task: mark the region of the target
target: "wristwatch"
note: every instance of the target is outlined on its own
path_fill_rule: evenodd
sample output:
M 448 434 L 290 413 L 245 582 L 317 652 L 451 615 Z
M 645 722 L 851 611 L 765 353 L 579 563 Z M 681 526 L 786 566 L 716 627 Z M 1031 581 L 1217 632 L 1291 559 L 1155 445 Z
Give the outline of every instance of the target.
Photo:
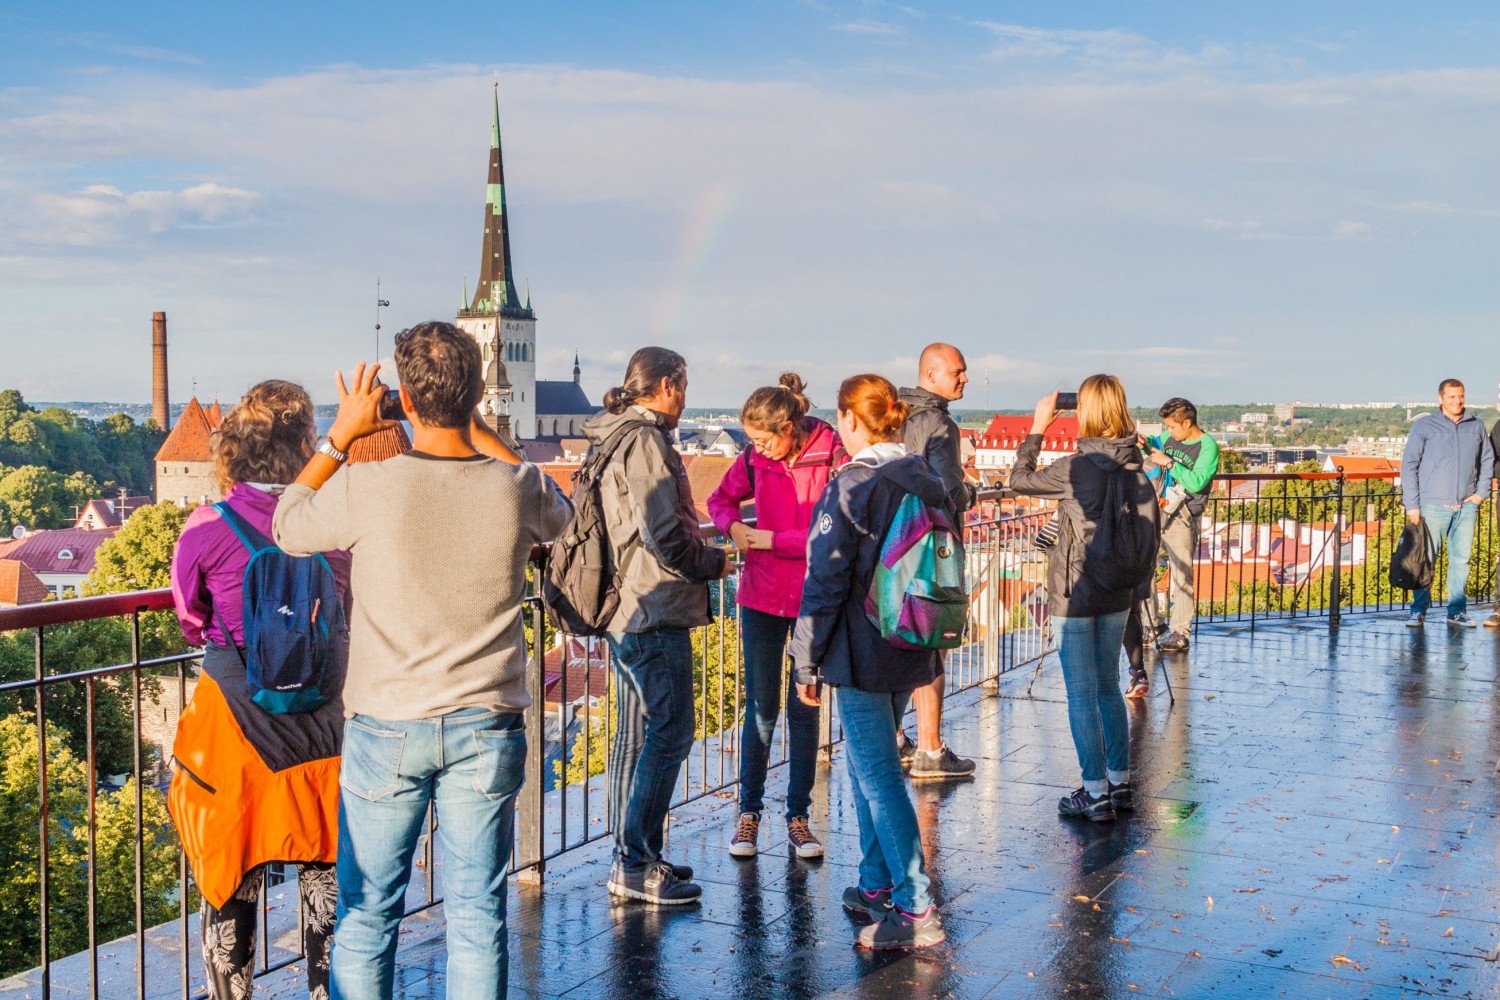
M 347 461 L 348 457 L 347 453 L 336 448 L 329 439 L 326 438 L 318 445 L 317 452 L 323 454 L 341 464 Z

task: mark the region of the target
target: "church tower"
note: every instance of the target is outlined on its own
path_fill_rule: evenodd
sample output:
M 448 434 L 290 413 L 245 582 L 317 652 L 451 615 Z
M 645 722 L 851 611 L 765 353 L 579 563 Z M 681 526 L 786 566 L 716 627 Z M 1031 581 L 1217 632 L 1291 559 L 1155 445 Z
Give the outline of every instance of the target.
M 537 437 L 536 345 L 535 318 L 528 296 L 524 304 L 516 287 L 508 229 L 498 104 L 498 82 L 495 83 L 481 266 L 473 298 L 462 304 L 455 323 L 476 339 L 483 355 L 486 386 L 482 409 L 490 426 L 515 439 Z

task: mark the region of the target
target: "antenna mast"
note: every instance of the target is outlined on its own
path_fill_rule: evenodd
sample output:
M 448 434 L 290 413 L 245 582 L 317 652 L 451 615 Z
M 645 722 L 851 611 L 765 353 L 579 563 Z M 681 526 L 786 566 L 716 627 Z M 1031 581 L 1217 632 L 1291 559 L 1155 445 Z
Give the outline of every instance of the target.
M 381 329 L 380 316 L 381 307 L 390 307 L 390 302 L 381 297 L 381 279 L 377 276 L 377 294 L 375 308 L 375 322 L 374 326 L 375 340 L 375 352 L 371 362 L 378 362 L 380 355 L 380 333 Z

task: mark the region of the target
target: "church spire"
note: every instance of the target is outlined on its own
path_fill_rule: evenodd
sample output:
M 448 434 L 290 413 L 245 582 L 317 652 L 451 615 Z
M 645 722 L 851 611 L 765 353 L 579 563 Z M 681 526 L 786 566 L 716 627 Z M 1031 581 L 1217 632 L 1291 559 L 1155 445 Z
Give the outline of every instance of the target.
M 490 153 L 486 194 L 484 234 L 480 275 L 471 309 L 476 312 L 518 314 L 524 311 L 514 280 L 506 209 L 498 100 L 498 79 L 494 86 Z

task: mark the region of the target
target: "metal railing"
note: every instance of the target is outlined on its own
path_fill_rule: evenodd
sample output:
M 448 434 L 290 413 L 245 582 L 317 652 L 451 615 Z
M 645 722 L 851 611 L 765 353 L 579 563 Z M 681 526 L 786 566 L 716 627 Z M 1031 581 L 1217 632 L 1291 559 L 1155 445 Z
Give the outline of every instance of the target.
M 170 874 L 153 868 L 145 847 L 176 836 L 170 827 L 152 826 L 151 816 L 163 817 L 161 769 L 148 766 L 149 744 L 143 725 L 147 687 L 165 688 L 151 707 L 181 714 L 195 676 L 196 650 L 143 659 L 142 616 L 171 611 L 171 591 L 162 589 L 0 609 L 0 633 L 27 630 L 33 636 L 34 668 L 29 677 L 0 683 L 0 698 L 21 699 L 36 741 L 35 831 L 31 844 L 2 845 L 35 859 L 36 967 L 19 974 L 26 993 L 46 999 L 56 992 L 93 997 L 205 996 L 192 876 L 179 850 Z M 539 599 L 527 598 L 530 638 L 527 780 L 518 799 L 513 870 L 526 880 L 540 881 L 549 862 L 608 835 L 605 771 L 614 727 L 608 645 L 550 633 Z M 966 644 L 948 655 L 947 694 L 958 694 L 1035 660 L 1048 651 L 1045 606 L 1045 558 L 1031 543 L 1052 512 L 1022 507 L 1001 491 L 986 491 L 965 529 L 972 607 Z M 682 774 L 673 809 L 737 785 L 739 729 L 744 704 L 738 632 L 740 617 L 732 578 L 713 585 L 714 619 L 693 634 L 697 741 Z M 110 948 L 100 939 L 99 826 L 94 805 L 103 779 L 94 754 L 97 695 L 105 684 L 128 704 L 131 747 L 128 793 L 133 805 L 132 913 Z M 301 907 L 289 872 L 278 889 L 268 878 L 261 892 L 256 977 L 301 960 Z M 49 670 L 48 643 L 62 630 L 105 619 L 123 619 L 129 630 L 130 657 L 110 666 Z M 87 752 L 76 787 L 54 774 L 49 751 L 49 704 L 81 687 Z M 73 954 L 58 954 L 59 887 L 79 877 L 79 868 L 59 869 L 52 856 L 57 845 L 82 838 L 87 848 L 80 869 L 86 889 L 83 910 L 66 914 L 69 929 L 86 928 Z M 430 815 L 406 909 L 409 916 L 441 903 L 442 860 Z M 148 896 L 169 877 L 177 918 L 161 925 L 148 919 Z M 826 752 L 843 737 L 830 699 L 825 699 L 820 738 Z M 87 808 L 61 830 L 56 803 L 82 794 Z M 786 763 L 785 719 L 770 767 Z M 117 901 L 122 887 L 106 886 Z
M 1338 472 L 1217 475 L 1208 505 L 1199 521 L 1194 571 L 1195 624 L 1230 622 L 1250 625 L 1269 619 L 1325 618 L 1335 629 L 1345 615 L 1395 610 L 1407 605 L 1412 594 L 1389 584 L 1389 569 L 1406 520 L 1402 493 L 1392 474 Z M 1500 553 L 1493 501 L 1488 499 L 1477 512 L 1466 594 L 1480 603 L 1494 598 L 1496 554 Z M 1437 562 L 1432 594 L 1440 605 L 1446 592 L 1448 561 L 1446 553 Z

